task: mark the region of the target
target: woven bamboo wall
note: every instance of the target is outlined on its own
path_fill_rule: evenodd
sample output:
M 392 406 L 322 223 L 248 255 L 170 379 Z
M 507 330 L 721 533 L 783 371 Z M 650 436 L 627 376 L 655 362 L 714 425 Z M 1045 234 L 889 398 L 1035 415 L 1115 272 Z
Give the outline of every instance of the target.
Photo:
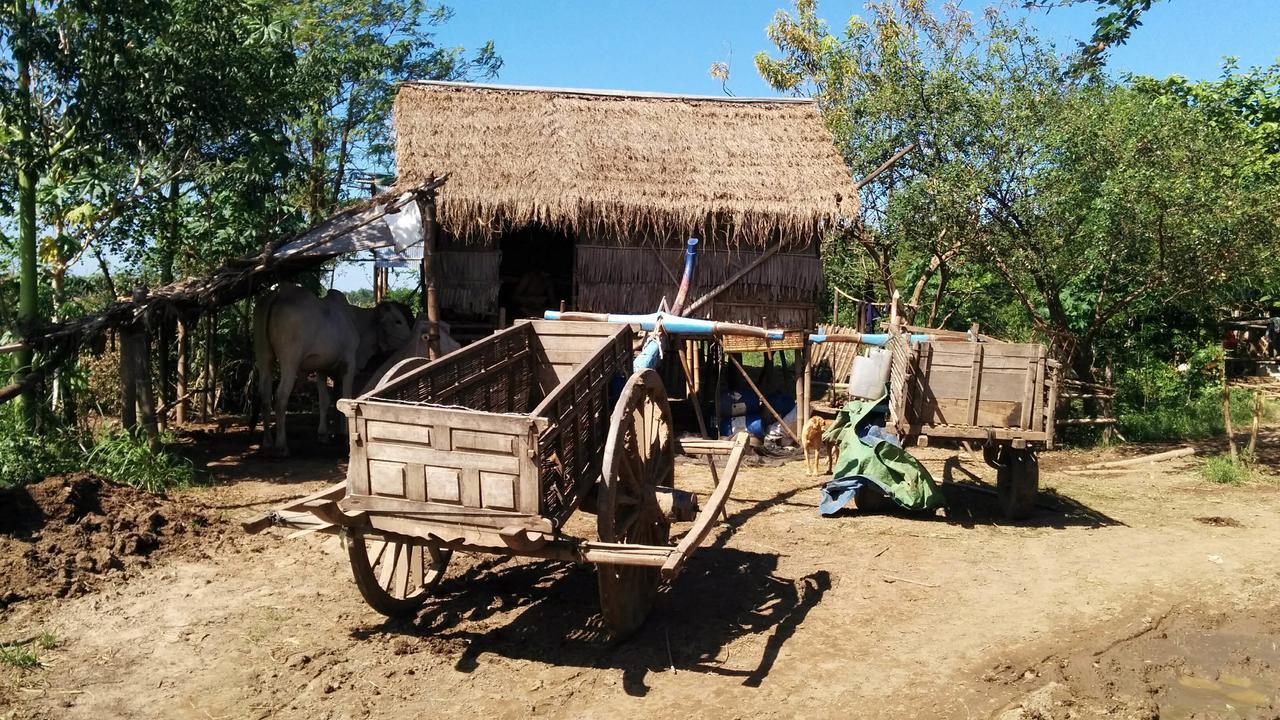
M 677 288 L 670 276 L 680 277 L 685 250 L 679 248 L 621 247 L 579 244 L 576 249 L 575 278 L 577 286 L 576 310 L 592 312 L 652 312 L 664 296 L 671 302 Z M 820 261 L 816 252 L 777 254 L 749 273 L 734 286 L 718 295 L 714 303 L 701 309 L 696 315 L 723 321 L 758 324 L 766 317 L 770 325 L 793 328 L 811 328 L 816 318 L 816 300 L 824 282 Z M 753 251 L 707 250 L 700 253 L 690 300 L 696 298 L 725 281 L 761 254 Z

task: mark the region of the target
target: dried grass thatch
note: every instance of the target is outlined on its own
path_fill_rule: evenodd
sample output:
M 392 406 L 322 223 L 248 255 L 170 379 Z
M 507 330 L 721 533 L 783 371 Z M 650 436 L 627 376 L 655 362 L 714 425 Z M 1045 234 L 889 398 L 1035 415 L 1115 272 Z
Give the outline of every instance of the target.
M 400 182 L 410 184 L 448 172 L 451 180 L 439 198 L 439 219 L 445 231 L 469 242 L 488 243 L 495 234 L 536 223 L 580 235 L 603 237 L 625 244 L 644 236 L 666 239 L 700 236 L 716 246 L 788 244 L 797 247 L 806 245 L 841 218 L 854 216 L 858 206 L 853 182 L 814 104 L 806 101 L 682 97 L 423 82 L 404 84 L 395 103 Z

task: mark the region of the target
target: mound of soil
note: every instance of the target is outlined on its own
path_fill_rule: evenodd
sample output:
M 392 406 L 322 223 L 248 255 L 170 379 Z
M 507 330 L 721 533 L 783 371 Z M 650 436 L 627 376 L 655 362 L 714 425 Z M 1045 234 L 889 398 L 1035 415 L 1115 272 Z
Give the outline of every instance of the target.
M 0 610 L 20 600 L 79 595 L 98 586 L 104 577 L 126 574 L 132 568 L 145 567 L 153 556 L 191 542 L 196 536 L 210 531 L 212 520 L 201 513 L 183 508 L 168 498 L 109 483 L 87 473 L 49 478 L 25 487 L 0 491 Z

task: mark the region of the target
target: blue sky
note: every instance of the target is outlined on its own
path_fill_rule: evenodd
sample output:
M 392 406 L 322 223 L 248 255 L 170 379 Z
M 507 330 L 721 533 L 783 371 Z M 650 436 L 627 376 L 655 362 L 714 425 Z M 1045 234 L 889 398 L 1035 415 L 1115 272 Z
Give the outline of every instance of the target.
M 443 44 L 474 47 L 491 38 L 506 63 L 498 81 L 511 84 L 661 91 L 698 94 L 721 94 L 719 83 L 707 75 L 711 62 L 732 59 L 731 91 L 740 96 L 774 94 L 754 71 L 753 58 L 758 51 L 772 49 L 763 31 L 778 8 L 791 8 L 790 0 L 454 0 L 455 17 L 438 35 Z M 1112 71 L 1163 76 L 1176 73 L 1198 79 L 1218 76 L 1223 55 L 1237 54 L 1245 66 L 1272 63 L 1280 53 L 1280 0 L 1167 0 L 1153 6 L 1129 43 L 1115 52 L 1109 64 Z M 1096 9 L 1091 4 L 1029 13 L 1034 26 L 1065 50 L 1074 48 L 1074 39 L 1090 36 Z M 819 0 L 819 12 L 833 28 L 841 28 L 849 16 L 861 12 L 864 2 Z M 978 15 L 989 2 L 959 2 L 960 6 Z

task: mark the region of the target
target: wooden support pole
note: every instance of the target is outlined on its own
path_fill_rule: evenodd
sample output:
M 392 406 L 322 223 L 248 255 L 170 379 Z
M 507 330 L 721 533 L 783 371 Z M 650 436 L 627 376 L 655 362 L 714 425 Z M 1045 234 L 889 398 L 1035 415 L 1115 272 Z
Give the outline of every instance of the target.
M 160 444 L 155 395 L 153 387 L 150 363 L 151 357 L 151 347 L 149 330 L 145 321 L 136 332 L 133 347 L 136 390 L 139 421 L 152 449 L 158 449 Z
M 216 415 L 215 392 L 217 383 L 216 378 L 215 346 L 217 322 L 217 313 L 215 309 L 205 315 L 205 353 L 204 384 L 201 406 L 201 420 L 207 422 L 212 421 Z
M 188 385 L 189 350 L 189 331 L 190 319 L 186 316 L 179 316 L 177 324 L 177 343 L 176 379 L 176 422 L 182 424 L 187 422 L 190 405 L 187 398 L 189 394 Z
M 681 347 L 677 352 L 680 363 L 686 382 L 687 398 L 692 405 L 701 436 L 709 440 L 710 437 L 694 382 L 694 375 L 691 368 L 688 353 Z
M 421 269 L 422 296 L 428 320 L 428 357 L 433 360 L 440 357 L 439 325 L 440 315 L 436 286 L 433 258 L 439 230 L 436 216 L 435 193 L 433 189 L 421 195 L 419 201 L 422 212 L 423 234 L 423 257 Z
M 130 326 L 124 326 L 119 330 L 118 341 L 120 360 L 121 396 L 121 408 L 120 415 L 122 427 L 126 430 L 133 430 L 137 424 L 137 405 L 135 359 L 134 347 L 136 331 Z
M 1263 401 L 1263 395 L 1261 391 L 1257 391 L 1254 396 L 1253 407 L 1252 423 L 1249 442 L 1247 448 L 1247 455 L 1251 460 L 1255 457 L 1258 436 L 1262 419 L 1264 406 Z
M 1234 437 L 1230 409 L 1230 389 L 1227 380 L 1225 357 L 1225 350 L 1224 353 L 1224 361 L 1222 364 L 1221 376 L 1222 386 L 1222 402 L 1224 422 L 1228 445 L 1230 458 L 1233 464 L 1237 464 L 1239 461 L 1238 453 Z
M 799 447 L 802 443 L 799 436 L 783 419 L 767 400 L 745 369 L 734 355 L 728 354 L 729 360 L 737 369 L 749 386 L 757 395 L 762 406 L 766 408 L 769 412 L 794 441 Z

